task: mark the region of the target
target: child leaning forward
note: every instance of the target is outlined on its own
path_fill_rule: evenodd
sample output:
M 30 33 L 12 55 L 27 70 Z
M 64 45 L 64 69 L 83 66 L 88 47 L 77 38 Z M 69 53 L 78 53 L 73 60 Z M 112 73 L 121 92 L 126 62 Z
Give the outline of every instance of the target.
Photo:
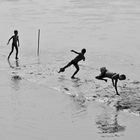
M 126 78 L 127 77 L 123 74 L 120 74 L 108 71 L 106 68 L 107 67 L 102 67 L 101 69 L 100 67 L 100 72 L 101 72 L 98 76 L 94 77 L 99 80 L 104 80 L 106 83 L 107 81 L 108 80 L 104 78 L 108 78 L 112 80 L 112 83 L 115 89 L 117 95 L 119 95 L 117 88 L 118 79 L 119 80 L 125 80 Z

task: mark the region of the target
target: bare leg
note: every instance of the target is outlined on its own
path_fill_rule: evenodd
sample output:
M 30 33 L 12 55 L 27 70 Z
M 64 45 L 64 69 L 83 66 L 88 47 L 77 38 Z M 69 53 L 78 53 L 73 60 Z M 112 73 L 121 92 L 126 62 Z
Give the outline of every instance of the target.
M 8 60 L 8 63 L 11 68 L 14 68 L 10 62 L 9 58 Z
M 99 75 L 99 76 L 94 77 L 99 80 L 103 80 L 103 81 L 107 82 L 107 79 L 105 79 Z
M 12 44 L 12 48 L 10 54 L 9 52 L 8 60 L 13 52 L 14 48 L 14 47 Z
M 66 68 L 72 65 L 72 62 L 69 62 L 67 65 L 62 68 L 61 67 L 58 73 L 63 72 L 64 72 Z
M 62 68 L 65 69 L 73 64 L 70 62 L 65 66 Z
M 19 47 L 15 46 L 16 51 L 16 55 L 15 59 L 18 59 L 18 48 Z
M 116 94 L 119 95 L 121 94 L 118 93 L 117 86 L 115 84 L 114 88 L 115 87 Z
M 76 69 L 76 70 L 72 76 L 70 77 L 74 79 L 76 77 L 74 77 L 78 72 L 80 69 L 79 70 L 79 65 L 78 64 L 74 64 L 74 65 Z

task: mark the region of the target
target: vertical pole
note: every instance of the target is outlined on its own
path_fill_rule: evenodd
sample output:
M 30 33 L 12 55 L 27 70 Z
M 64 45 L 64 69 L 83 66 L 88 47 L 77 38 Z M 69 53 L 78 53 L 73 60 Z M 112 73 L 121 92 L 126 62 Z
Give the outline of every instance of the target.
M 40 47 L 39 49 L 40 45 L 40 28 L 38 31 L 38 45 L 37 54 L 39 57 L 39 51 Z

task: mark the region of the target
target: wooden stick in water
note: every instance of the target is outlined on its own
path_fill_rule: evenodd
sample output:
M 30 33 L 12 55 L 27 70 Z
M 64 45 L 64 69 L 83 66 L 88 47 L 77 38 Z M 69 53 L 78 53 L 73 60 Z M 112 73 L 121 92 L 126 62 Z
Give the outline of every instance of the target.
M 39 51 L 40 47 L 39 49 L 40 45 L 40 28 L 38 31 L 38 45 L 37 54 L 39 57 Z

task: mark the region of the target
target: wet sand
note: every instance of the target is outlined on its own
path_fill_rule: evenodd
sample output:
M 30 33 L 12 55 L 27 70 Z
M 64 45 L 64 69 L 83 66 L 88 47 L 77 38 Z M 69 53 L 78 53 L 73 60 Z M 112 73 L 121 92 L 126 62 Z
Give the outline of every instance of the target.
M 15 61 L 10 60 L 10 65 L 5 58 L 1 58 L 5 63 L 2 70 L 1 67 L 0 96 L 0 107 L 1 105 L 0 121 L 1 139 L 7 140 L 12 139 L 22 139 L 20 140 L 28 139 L 32 140 L 61 139 L 78 139 L 83 140 L 88 138 L 89 140 L 94 138 L 100 140 L 105 139 L 130 140 L 135 137 L 137 140 L 139 135 L 139 130 L 138 132 L 140 126 L 139 121 L 139 98 L 137 92 L 139 89 L 139 82 L 130 82 L 129 80 L 124 83 L 120 84 L 119 89 L 121 95 L 120 97 L 116 96 L 113 88 L 110 83 L 106 84 L 101 82 L 94 79 L 84 79 L 84 77 L 77 81 L 76 80 L 72 80 L 64 74 L 59 75 L 57 72 L 52 72 L 52 70 L 44 71 L 42 64 L 28 65 L 24 62 L 23 64 L 19 59 L 18 66 Z M 81 69 L 84 71 L 84 68 Z

